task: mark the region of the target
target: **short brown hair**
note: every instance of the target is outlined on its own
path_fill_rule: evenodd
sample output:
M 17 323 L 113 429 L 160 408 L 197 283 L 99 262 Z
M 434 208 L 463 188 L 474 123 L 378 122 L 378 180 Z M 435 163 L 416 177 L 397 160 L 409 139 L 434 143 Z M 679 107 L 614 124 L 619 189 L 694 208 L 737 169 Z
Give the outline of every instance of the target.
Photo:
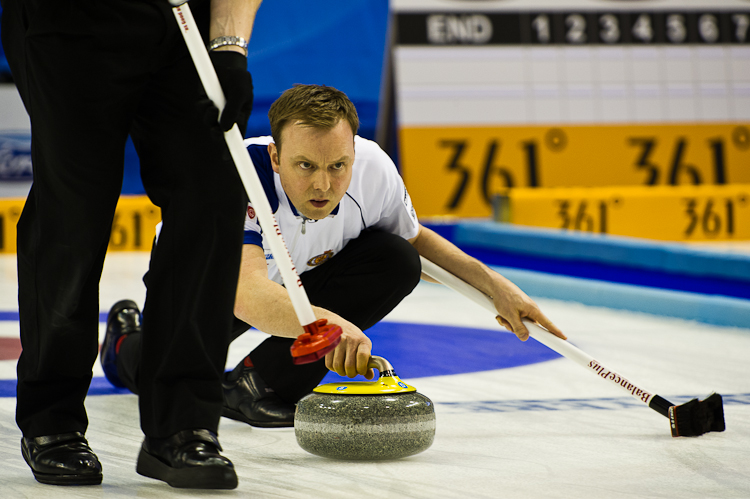
M 327 129 L 335 127 L 341 119 L 345 119 L 351 128 L 353 135 L 356 135 L 359 125 L 358 115 L 355 106 L 344 93 L 334 88 L 323 85 L 310 85 L 296 84 L 291 88 L 285 91 L 271 106 L 268 114 L 272 135 L 276 146 L 280 151 L 281 145 L 280 139 L 283 128 L 291 121 L 297 122 L 305 126 Z

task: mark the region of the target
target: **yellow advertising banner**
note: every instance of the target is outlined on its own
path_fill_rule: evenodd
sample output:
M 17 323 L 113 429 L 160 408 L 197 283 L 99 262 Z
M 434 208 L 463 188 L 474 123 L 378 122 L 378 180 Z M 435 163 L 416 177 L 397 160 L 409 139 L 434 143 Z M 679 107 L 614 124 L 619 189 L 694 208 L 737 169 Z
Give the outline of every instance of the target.
M 148 251 L 152 249 L 156 226 L 161 220 L 161 210 L 150 202 L 147 196 L 122 196 L 119 200 L 114 217 L 108 251 Z
M 510 190 L 497 206 L 502 207 L 496 214 L 498 218 L 515 224 L 602 233 L 670 241 L 711 241 L 750 240 L 750 184 L 718 186 L 680 186 L 577 188 L 519 188 Z
M 113 220 L 113 224 L 108 251 L 150 251 L 155 235 L 155 228 L 161 219 L 161 212 L 159 208 L 153 205 L 146 196 L 124 196 L 119 199 Z M 16 253 L 16 225 L 21 214 L 26 198 L 9 198 L 0 200 L 0 253 Z
M 0 200 L 0 253 L 16 253 L 16 226 L 20 217 L 25 200 L 25 198 L 6 198 Z
M 588 125 L 496 127 L 447 127 L 401 128 L 400 133 L 401 171 L 418 214 L 424 217 L 451 215 L 462 217 L 485 217 L 490 215 L 492 197 L 512 187 L 564 187 L 688 185 L 714 185 L 750 183 L 750 124 L 727 123 L 721 124 Z

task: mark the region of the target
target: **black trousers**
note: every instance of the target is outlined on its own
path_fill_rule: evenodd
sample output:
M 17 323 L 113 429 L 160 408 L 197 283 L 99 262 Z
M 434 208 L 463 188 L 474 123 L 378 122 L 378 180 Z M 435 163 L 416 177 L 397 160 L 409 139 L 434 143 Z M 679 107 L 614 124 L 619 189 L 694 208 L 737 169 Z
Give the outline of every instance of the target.
M 388 314 L 412 291 L 419 281 L 422 272 L 418 252 L 403 238 L 387 233 L 376 231 L 365 231 L 356 239 L 348 243 L 341 252 L 320 266 L 304 273 L 300 276 L 311 303 L 337 313 L 363 330 L 370 328 Z M 249 354 L 256 369 L 266 383 L 288 402 L 295 403 L 318 385 L 328 371 L 322 359 L 311 364 L 293 365 L 290 348 L 295 339 L 271 336 Z M 140 334 L 129 335 L 122 343 L 118 359 L 118 372 L 121 379 L 131 391 L 137 392 L 143 375 L 140 365 Z M 249 325 L 235 317 L 233 337 L 237 337 L 249 329 Z
M 162 209 L 163 224 L 159 245 L 152 257 L 144 327 L 140 408 L 142 429 L 150 437 L 165 437 L 187 428 L 217 429 L 221 410 L 221 381 L 231 329 L 231 317 L 241 252 L 244 193 L 234 166 L 224 159 L 226 146 L 212 137 L 195 112 L 195 102 L 204 94 L 168 2 L 158 0 L 3 0 L 2 40 L 18 89 L 31 119 L 34 182 L 18 225 L 18 264 L 20 326 L 23 351 L 18 363 L 17 422 L 25 437 L 86 430 L 88 423 L 84 403 L 97 353 L 98 323 L 98 285 L 122 181 L 124 146 L 129 133 L 140 157 L 142 182 L 151 200 Z M 208 28 L 208 2 L 190 2 L 205 36 Z

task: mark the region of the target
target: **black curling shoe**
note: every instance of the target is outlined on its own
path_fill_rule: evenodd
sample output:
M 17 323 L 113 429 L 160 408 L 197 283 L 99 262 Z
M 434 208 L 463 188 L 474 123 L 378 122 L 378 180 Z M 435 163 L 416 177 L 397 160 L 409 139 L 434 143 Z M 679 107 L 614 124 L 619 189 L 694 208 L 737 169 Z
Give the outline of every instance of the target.
M 233 489 L 237 487 L 238 481 L 234 466 L 230 460 L 220 455 L 221 448 L 217 436 L 209 430 L 183 430 L 168 438 L 158 439 L 145 437 L 139 454 L 136 469 L 138 474 L 163 481 L 176 488 L 215 489 Z
M 79 432 L 66 433 L 32 438 L 22 438 L 21 443 L 23 458 L 31 469 L 37 481 L 41 483 L 55 485 L 97 485 L 102 483 L 102 468 L 98 459 L 89 446 L 83 434 Z
M 106 378 L 110 383 L 117 387 L 124 388 L 125 386 L 119 376 L 117 366 L 117 358 L 119 351 L 119 344 L 122 339 L 129 334 L 137 333 L 141 333 L 141 313 L 136 303 L 130 300 L 121 300 L 112 306 L 108 314 L 105 337 L 102 343 L 100 355 L 100 362 Z
M 228 418 L 244 422 L 254 427 L 271 428 L 294 427 L 295 405 L 284 401 L 266 384 L 254 368 L 246 366 L 241 362 L 234 370 L 224 375 L 223 386 L 224 403 L 222 415 Z

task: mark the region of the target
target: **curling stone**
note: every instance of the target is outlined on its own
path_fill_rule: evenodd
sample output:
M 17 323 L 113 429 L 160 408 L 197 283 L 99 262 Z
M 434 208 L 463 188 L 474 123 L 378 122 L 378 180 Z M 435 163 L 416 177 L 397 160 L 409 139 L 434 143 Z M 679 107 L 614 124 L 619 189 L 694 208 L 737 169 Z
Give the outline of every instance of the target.
M 306 451 L 322 457 L 345 460 L 379 460 L 396 459 L 416 454 L 429 448 L 434 439 L 436 423 L 433 404 L 431 400 L 400 380 L 387 360 L 381 357 L 372 356 L 368 367 L 376 369 L 381 373 L 378 380 L 370 382 L 349 382 L 320 385 L 298 402 L 294 422 L 295 433 L 298 444 Z

